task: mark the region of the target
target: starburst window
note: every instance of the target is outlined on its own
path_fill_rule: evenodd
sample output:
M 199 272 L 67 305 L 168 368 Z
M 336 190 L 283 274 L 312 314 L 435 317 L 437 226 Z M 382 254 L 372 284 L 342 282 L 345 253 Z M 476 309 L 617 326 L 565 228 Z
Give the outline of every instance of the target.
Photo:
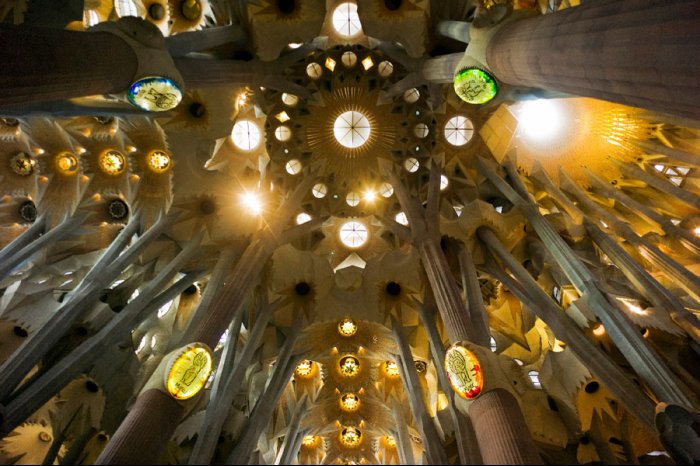
M 247 120 L 243 120 L 236 123 L 233 128 L 232 135 L 233 142 L 235 146 L 242 150 L 250 151 L 258 147 L 260 143 L 261 137 L 259 128 L 252 122 Z
M 371 131 L 369 120 L 361 113 L 353 111 L 349 111 L 342 114 L 337 118 L 334 124 L 334 134 L 337 141 L 345 147 L 352 149 L 360 147 L 369 139 Z
M 346 246 L 350 248 L 358 248 L 364 245 L 368 239 L 368 231 L 366 226 L 361 223 L 354 221 L 344 223 L 340 230 L 340 241 Z
M 473 138 L 474 128 L 472 122 L 467 118 L 463 116 L 456 116 L 449 119 L 445 127 L 444 133 L 447 141 L 454 146 L 462 146 L 468 143 Z
M 334 28 L 338 34 L 344 37 L 349 38 L 357 35 L 362 29 L 358 11 L 357 5 L 353 3 L 348 2 L 340 5 L 334 11 L 332 19 Z

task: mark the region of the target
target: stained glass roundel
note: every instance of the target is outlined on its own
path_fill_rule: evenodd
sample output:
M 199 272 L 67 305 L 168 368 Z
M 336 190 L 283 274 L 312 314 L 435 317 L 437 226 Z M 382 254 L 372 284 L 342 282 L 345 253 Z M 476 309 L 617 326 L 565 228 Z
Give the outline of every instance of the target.
M 457 343 L 448 349 L 445 358 L 445 369 L 448 375 L 451 386 L 456 393 L 463 398 L 468 399 L 475 399 L 482 391 L 484 382 L 482 369 L 478 360 L 472 352 L 460 343 Z
M 471 104 L 484 104 L 495 98 L 498 92 L 498 86 L 494 77 L 487 72 L 478 68 L 466 68 L 456 74 L 454 80 L 454 89 L 458 96 L 464 101 Z
M 159 112 L 171 110 L 179 104 L 183 96 L 182 92 L 177 84 L 170 79 L 162 77 L 148 77 L 140 80 L 131 85 L 127 93 L 129 101 L 134 105 L 144 110 L 152 112 Z
M 169 394 L 174 398 L 178 400 L 186 400 L 191 398 L 198 394 L 205 386 L 212 371 L 212 365 L 213 359 L 210 350 L 204 345 L 200 344 L 197 344 L 186 347 L 180 354 L 176 356 L 166 372 L 166 386 Z

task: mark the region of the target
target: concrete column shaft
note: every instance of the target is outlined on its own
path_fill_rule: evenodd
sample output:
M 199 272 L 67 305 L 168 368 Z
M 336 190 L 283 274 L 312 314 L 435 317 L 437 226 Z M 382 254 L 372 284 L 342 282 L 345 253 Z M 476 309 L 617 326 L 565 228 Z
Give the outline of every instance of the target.
M 590 0 L 577 7 L 538 17 L 520 20 L 504 25 L 491 40 L 487 48 L 487 61 L 492 72 L 501 80 L 512 85 L 527 86 L 596 98 L 700 120 L 700 59 L 700 3 L 695 0 Z

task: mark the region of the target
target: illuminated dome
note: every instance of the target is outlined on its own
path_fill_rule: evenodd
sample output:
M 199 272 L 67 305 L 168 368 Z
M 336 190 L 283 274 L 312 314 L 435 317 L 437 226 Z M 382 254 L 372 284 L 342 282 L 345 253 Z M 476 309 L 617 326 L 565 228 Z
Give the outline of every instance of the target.
M 398 366 L 395 362 L 391 361 L 386 361 L 384 365 L 384 369 L 387 376 L 391 378 L 397 378 L 400 376 L 400 372 Z
M 99 156 L 99 164 L 100 168 L 105 174 L 113 176 L 119 175 L 123 173 L 126 167 L 126 160 L 123 154 L 117 151 L 106 151 Z
M 313 371 L 313 362 L 309 360 L 302 360 L 297 366 L 295 370 L 296 375 L 301 378 L 307 378 L 311 376 Z

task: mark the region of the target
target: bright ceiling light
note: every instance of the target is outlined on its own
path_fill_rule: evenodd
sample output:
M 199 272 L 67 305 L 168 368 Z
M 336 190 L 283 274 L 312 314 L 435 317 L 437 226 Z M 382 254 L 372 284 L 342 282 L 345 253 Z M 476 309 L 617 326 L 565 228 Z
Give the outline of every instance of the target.
M 369 190 L 364 193 L 364 200 L 369 203 L 375 202 L 377 198 L 377 194 L 374 190 Z
M 360 32 L 362 28 L 358 12 L 358 8 L 356 4 L 348 2 L 340 5 L 334 10 L 332 18 L 333 27 L 339 35 L 348 38 L 355 36 Z
M 235 146 L 242 150 L 249 151 L 257 148 L 260 143 L 261 137 L 260 131 L 257 125 L 251 121 L 247 120 L 242 120 L 235 124 L 232 131 L 232 139 Z
M 540 142 L 550 140 L 558 136 L 563 128 L 563 112 L 560 105 L 553 101 L 541 99 L 523 102 L 520 107 L 519 114 L 519 125 L 523 135 L 535 142 Z
M 336 120 L 334 124 L 334 134 L 337 141 L 342 145 L 347 148 L 353 149 L 361 146 L 369 139 L 371 130 L 369 120 L 361 113 L 353 111 L 349 111 L 340 115 Z
M 263 205 L 261 200 L 257 194 L 249 192 L 247 192 L 242 195 L 242 203 L 248 212 L 253 215 L 260 215 L 263 210 Z

